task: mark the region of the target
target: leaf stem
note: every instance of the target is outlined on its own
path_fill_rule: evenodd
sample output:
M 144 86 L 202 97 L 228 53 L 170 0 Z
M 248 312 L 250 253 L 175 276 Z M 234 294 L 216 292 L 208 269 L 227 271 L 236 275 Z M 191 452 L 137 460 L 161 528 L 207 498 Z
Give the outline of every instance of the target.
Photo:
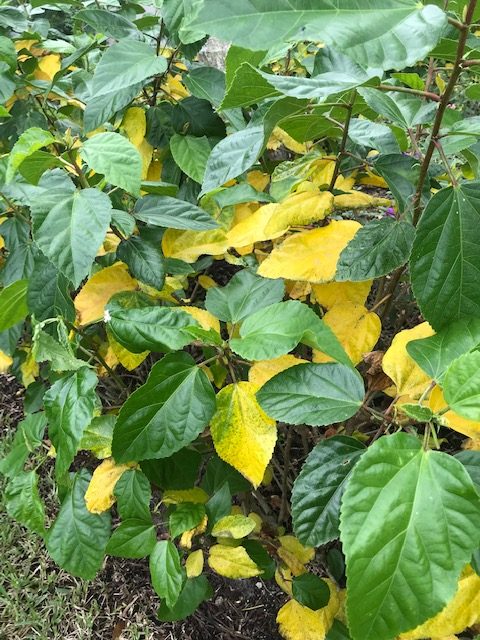
M 372 88 L 382 91 L 387 92 L 397 92 L 424 97 L 437 102 L 441 102 L 441 97 L 434 93 L 429 91 L 423 91 L 401 86 L 382 84 L 380 84 Z
M 357 91 L 353 90 L 349 102 L 346 106 L 347 112 L 345 122 L 343 125 L 343 133 L 339 152 L 335 164 L 334 171 L 330 183 L 328 191 L 332 191 L 340 172 L 340 164 L 342 159 L 345 154 L 346 146 L 348 139 L 348 135 L 353 109 L 354 104 L 356 96 L 356 92 Z

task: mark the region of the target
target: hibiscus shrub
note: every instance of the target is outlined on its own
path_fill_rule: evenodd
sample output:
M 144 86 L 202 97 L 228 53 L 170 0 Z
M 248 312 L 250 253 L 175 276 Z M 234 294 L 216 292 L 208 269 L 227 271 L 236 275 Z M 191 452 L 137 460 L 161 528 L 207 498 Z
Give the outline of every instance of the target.
M 25 417 L 0 468 L 6 479 L 6 505 L 11 516 L 40 535 L 54 561 L 75 576 L 92 580 L 108 556 L 149 559 L 152 586 L 160 598 L 159 620 L 184 619 L 212 595 L 209 572 L 233 579 L 274 578 L 289 598 L 277 615 L 280 633 L 287 639 L 411 640 L 469 633 L 480 621 L 480 121 L 474 114 L 480 68 L 477 1 L 357 0 L 155 0 L 96 2 L 32 1 L 0 4 L 0 365 L 25 385 Z M 47 504 L 37 483 L 43 467 L 54 465 L 59 504 Z M 207 37 L 230 43 L 223 65 L 212 66 Z

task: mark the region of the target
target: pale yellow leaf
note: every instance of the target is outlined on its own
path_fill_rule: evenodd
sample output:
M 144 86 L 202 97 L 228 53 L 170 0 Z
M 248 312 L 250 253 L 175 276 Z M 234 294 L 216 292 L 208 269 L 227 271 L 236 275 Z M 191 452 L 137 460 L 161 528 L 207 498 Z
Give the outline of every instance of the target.
M 35 79 L 50 82 L 61 67 L 61 56 L 58 54 L 49 54 L 38 59 L 38 66 L 34 73 Z
M 179 543 L 181 548 L 190 549 L 192 546 L 192 541 L 195 536 L 203 533 L 206 531 L 208 520 L 206 515 L 204 517 L 199 525 L 193 529 L 183 532 L 180 539 Z
M 247 552 L 243 546 L 233 547 L 218 544 L 210 547 L 209 554 L 208 563 L 211 569 L 222 576 L 233 579 L 240 579 L 253 577 L 262 574 L 263 572 L 248 555 Z
M 212 277 L 211 277 L 207 275 L 203 274 L 199 276 L 198 275 L 197 281 L 202 288 L 206 290 L 217 287 L 219 286 Z
M 27 356 L 20 366 L 20 368 L 22 379 L 22 383 L 25 388 L 32 384 L 39 375 L 39 365 L 36 361 L 31 348 L 22 348 L 22 351 L 26 352 Z
M 290 569 L 286 565 L 280 564 L 277 568 L 275 572 L 275 580 L 278 585 L 285 593 L 291 597 L 293 597 L 292 588 L 293 575 Z
M 439 419 L 441 423 L 456 431 L 465 435 L 473 439 L 480 438 L 480 423 L 463 417 L 451 410 L 443 413 Z M 435 386 L 430 395 L 428 402 L 428 406 L 435 412 L 439 412 L 446 408 L 447 404 L 444 398 L 442 389 L 438 385 Z
M 357 181 L 358 184 L 366 185 L 370 186 L 383 188 L 388 189 L 388 183 L 381 176 L 377 175 L 372 172 L 367 170 L 366 175 L 360 177 Z
M 329 186 L 333 177 L 335 168 L 335 160 L 320 160 L 316 162 L 315 167 L 310 177 L 312 182 L 318 187 L 322 187 Z
M 276 619 L 279 626 L 279 632 L 285 640 L 325 640 L 327 634 L 332 626 L 334 618 L 338 611 L 340 606 L 340 602 L 335 585 L 331 581 L 327 579 L 330 590 L 330 598 L 328 604 L 321 609 L 314 611 L 302 605 L 293 599 L 286 603 L 279 611 Z
M 127 267 L 124 263 L 118 262 L 113 265 L 105 268 L 93 275 L 86 283 L 76 297 L 74 303 L 77 314 L 77 321 L 79 325 L 85 325 L 102 320 L 105 307 L 111 297 L 118 292 L 127 291 L 134 291 L 137 287 L 137 281 L 132 278 L 128 272 Z
M 442 637 L 459 633 L 480 622 L 480 578 L 469 565 L 459 580 L 457 592 L 454 597 L 441 612 L 415 629 L 400 636 L 400 640 L 418 640 L 437 636 Z
M 146 115 L 144 109 L 140 107 L 129 107 L 125 113 L 121 125 L 127 136 L 134 146 L 139 147 L 144 139 L 146 132 Z
M 351 191 L 350 193 L 334 196 L 334 205 L 335 209 L 355 209 L 372 207 L 383 206 L 389 207 L 392 203 L 392 201 L 388 199 L 375 197 L 363 192 L 357 191 Z
M 396 392 L 398 396 L 408 395 L 414 398 L 420 396 L 430 383 L 431 379 L 415 362 L 407 353 L 406 346 L 410 341 L 428 337 L 434 335 L 434 331 L 428 323 L 424 322 L 411 329 L 403 330 L 396 334 L 390 346 L 383 357 L 382 366 L 384 373 L 390 377 L 396 386 Z
M 295 153 L 300 154 L 305 154 L 307 151 L 306 145 L 303 143 L 299 143 L 282 129 L 276 125 L 269 139 L 267 146 L 268 149 L 277 149 L 281 145 Z
M 240 382 L 235 384 L 231 384 L 221 390 L 217 395 L 217 410 L 211 421 L 211 432 L 215 448 L 219 457 L 232 466 L 243 475 L 256 487 L 261 483 L 266 468 L 272 456 L 277 436 L 276 423 L 260 407 L 255 396 L 258 387 L 250 382 Z
M 248 172 L 246 178 L 247 182 L 258 191 L 262 192 L 270 182 L 270 174 L 266 173 L 259 170 L 253 170 Z
M 97 257 L 100 257 L 109 253 L 112 253 L 117 250 L 118 246 L 120 242 L 120 238 L 112 232 L 107 232 L 104 240 L 101 246 L 97 252 Z
M 149 171 L 151 164 L 153 153 L 153 148 L 147 140 L 143 139 L 137 149 L 140 155 L 142 162 L 142 167 L 141 180 L 147 180 Z
M 200 576 L 203 570 L 204 563 L 204 559 L 203 550 L 199 549 L 191 553 L 190 553 L 186 560 L 185 566 L 187 578 L 194 578 Z
M 361 226 L 357 221 L 343 220 L 341 221 L 333 221 L 327 226 L 294 234 L 288 238 L 263 261 L 258 270 L 258 274 L 270 278 L 281 278 L 319 283 L 328 282 L 334 279 L 338 259 L 341 252 L 352 239 Z
M 132 464 L 123 464 L 117 465 L 112 457 L 103 461 L 94 471 L 85 495 L 85 501 L 87 509 L 92 513 L 101 513 L 109 509 L 115 503 L 114 489 L 117 482 L 126 470 L 132 467 Z
M 133 353 L 129 351 L 119 343 L 118 343 L 107 329 L 107 335 L 110 347 L 119 363 L 127 370 L 131 371 L 138 367 L 143 362 L 150 352 L 146 351 L 139 353 Z
M 6 373 L 13 362 L 13 359 L 2 351 L 0 349 L 0 373 Z
M 168 74 L 165 82 L 160 87 L 172 98 L 177 101 L 187 97 L 191 94 L 189 92 L 186 88 L 181 81 L 182 76 L 179 74 L 176 75 Z
M 274 230 L 267 233 L 267 227 L 271 219 L 276 215 L 280 205 L 272 203 L 262 206 L 249 216 L 233 226 L 227 233 L 228 246 L 236 247 L 243 247 L 254 243 L 273 239 L 278 237 L 285 233 L 286 229 Z
M 263 521 L 260 515 L 254 512 L 250 512 L 247 516 L 255 522 L 255 528 L 253 529 L 253 533 L 259 534 L 261 530 L 263 525 Z M 265 478 L 263 479 L 262 484 L 264 483 Z
M 312 192 L 306 191 L 304 192 L 291 194 L 280 204 L 274 214 L 267 223 L 264 231 L 268 235 L 279 233 L 284 233 L 292 226 L 300 226 L 307 225 L 324 219 L 333 209 L 333 202 L 334 196 L 329 192 Z
M 316 302 L 325 308 L 329 309 L 336 305 L 346 303 L 352 303 L 360 305 L 364 305 L 367 298 L 370 292 L 372 284 L 372 280 L 360 282 L 332 282 L 320 284 L 312 284 L 312 291 Z
M 286 354 L 270 360 L 258 361 L 253 364 L 248 373 L 249 381 L 258 388 L 262 387 L 266 382 L 279 373 L 293 366 L 307 362 L 306 360 L 296 357 L 291 354 Z
M 187 313 L 193 317 L 200 325 L 203 329 L 207 330 L 212 329 L 218 333 L 220 333 L 220 323 L 218 319 L 212 314 L 208 311 L 197 307 L 191 306 L 183 306 L 178 308 Z
M 364 354 L 372 351 L 380 336 L 381 330 L 381 320 L 374 312 L 369 312 L 364 306 L 347 302 L 334 306 L 324 315 L 323 320 L 332 330 L 355 366 L 361 361 Z M 331 358 L 318 351 L 314 350 L 313 362 L 330 362 Z
M 226 252 L 229 246 L 225 232 L 221 229 L 203 231 L 199 231 L 167 229 L 162 238 L 162 245 L 164 256 L 168 258 L 174 258 L 193 263 L 202 255 L 220 255 Z
M 166 504 L 178 504 L 186 502 L 189 502 L 201 504 L 205 504 L 209 499 L 209 495 L 200 487 L 195 487 L 191 489 L 179 490 L 166 490 L 163 494 L 162 502 Z
M 311 283 L 307 282 L 298 281 L 294 281 L 286 280 L 285 283 L 285 288 L 288 295 L 291 299 L 295 299 L 306 300 L 307 296 L 311 294 L 312 287 Z
M 297 576 L 306 572 L 305 565 L 313 559 L 315 555 L 315 550 L 311 547 L 305 546 L 293 535 L 279 536 L 280 547 L 277 550 L 278 555 L 289 568 L 293 575 Z
M 216 537 L 239 539 L 246 537 L 255 529 L 256 524 L 254 520 L 243 515 L 230 515 L 222 518 L 217 522 L 215 524 L 212 530 L 212 535 Z

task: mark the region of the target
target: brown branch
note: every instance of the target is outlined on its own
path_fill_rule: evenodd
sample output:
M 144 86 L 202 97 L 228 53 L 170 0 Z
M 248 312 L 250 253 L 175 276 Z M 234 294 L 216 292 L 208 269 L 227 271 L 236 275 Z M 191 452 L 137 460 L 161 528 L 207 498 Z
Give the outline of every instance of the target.
M 343 133 L 339 152 L 336 160 L 333 174 L 330 183 L 329 187 L 329 191 L 332 191 L 340 172 L 340 164 L 342 159 L 345 154 L 346 145 L 348 140 L 348 135 L 350 123 L 351 119 L 356 95 L 355 89 L 352 93 L 351 98 L 349 102 L 346 106 L 347 111 L 345 123 L 343 125 Z
M 423 91 L 401 86 L 382 84 L 380 84 L 372 88 L 385 92 L 399 92 L 422 97 L 427 98 L 433 101 L 439 102 L 441 101 L 441 97 L 434 93 L 429 91 Z

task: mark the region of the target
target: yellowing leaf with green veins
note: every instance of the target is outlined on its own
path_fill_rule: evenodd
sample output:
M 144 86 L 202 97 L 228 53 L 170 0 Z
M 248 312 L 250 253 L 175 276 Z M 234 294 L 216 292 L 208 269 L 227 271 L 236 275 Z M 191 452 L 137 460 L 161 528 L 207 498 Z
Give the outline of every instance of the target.
M 248 373 L 249 382 L 260 388 L 270 379 L 279 373 L 293 366 L 307 362 L 306 360 L 296 357 L 291 354 L 286 354 L 273 359 L 254 362 Z
M 337 262 L 341 252 L 350 241 L 361 226 L 358 222 L 346 220 L 344 221 L 333 221 L 327 226 L 294 234 L 289 237 L 279 246 L 263 261 L 258 270 L 259 275 L 269 278 L 281 278 L 319 283 L 332 281 L 335 275 Z
M 410 341 L 434 335 L 434 331 L 428 323 L 424 322 L 411 329 L 404 330 L 395 335 L 390 346 L 383 357 L 382 366 L 384 373 L 390 377 L 396 386 L 396 392 L 398 396 L 408 395 L 412 397 L 419 397 L 431 382 L 431 378 L 423 371 L 407 353 L 406 346 Z
M 208 494 L 200 487 L 195 487 L 191 489 L 181 490 L 166 490 L 163 494 L 162 502 L 165 504 L 178 504 L 186 502 L 205 504 L 209 498 Z
M 202 573 L 204 565 L 204 558 L 203 551 L 200 549 L 189 554 L 186 560 L 185 566 L 187 578 L 193 578 L 198 577 Z
M 351 191 L 350 193 L 338 195 L 334 197 L 334 205 L 335 209 L 357 209 L 381 206 L 387 207 L 392 205 L 392 201 L 388 199 L 375 197 L 360 191 Z
M 315 555 L 315 550 L 311 547 L 305 546 L 294 536 L 288 535 L 278 537 L 281 545 L 276 551 L 279 556 L 295 576 L 300 575 L 306 571 L 305 565 L 313 559 Z
M 137 354 L 129 351 L 114 339 L 107 327 L 107 335 L 110 347 L 115 357 L 122 366 L 130 372 L 139 366 L 143 362 L 150 352 L 146 351 Z
M 6 373 L 13 362 L 13 359 L 2 351 L 0 351 L 0 373 Z
M 207 330 L 212 329 L 218 333 L 220 333 L 220 323 L 218 319 L 212 314 L 207 310 L 192 306 L 183 306 L 178 308 L 185 312 L 190 314 L 200 325 L 203 329 Z
M 93 275 L 85 284 L 76 297 L 74 303 L 77 315 L 77 321 L 79 325 L 83 326 L 103 319 L 104 311 L 105 307 L 109 300 L 114 294 L 125 291 L 134 291 L 137 287 L 137 281 L 130 276 L 126 264 L 118 262 L 113 265 L 105 268 Z
M 439 419 L 441 423 L 458 432 L 468 436 L 473 439 L 480 437 L 480 422 L 479 422 L 462 417 L 452 410 L 449 410 L 441 415 Z M 447 406 L 442 390 L 438 385 L 433 388 L 428 401 L 428 405 L 431 410 L 436 413 L 444 410 Z
M 85 501 L 87 509 L 92 513 L 101 513 L 109 509 L 115 503 L 114 489 L 117 482 L 125 471 L 135 466 L 131 463 L 117 465 L 112 457 L 103 461 L 94 471 L 85 495 Z
M 321 284 L 312 284 L 312 291 L 316 302 L 328 310 L 335 305 L 346 303 L 353 303 L 359 305 L 364 305 L 371 290 L 372 280 L 361 282 L 332 282 Z
M 265 229 L 267 236 L 276 233 L 284 233 L 292 226 L 300 226 L 307 225 L 322 220 L 332 212 L 334 196 L 329 192 L 312 192 L 306 191 L 299 193 L 295 193 L 289 196 L 282 203 L 278 205 L 278 209 L 267 224 Z
M 420 640 L 424 638 L 436 637 L 440 638 L 462 632 L 468 628 L 480 623 L 480 578 L 469 565 L 459 580 L 458 589 L 454 597 L 441 612 L 412 631 L 402 634 L 398 640 Z
M 332 330 L 352 361 L 354 365 L 362 361 L 363 355 L 372 351 L 380 336 L 381 330 L 381 320 L 374 312 L 370 312 L 361 305 L 350 303 L 345 303 L 333 306 L 324 316 L 323 320 Z M 331 358 L 318 351 L 314 351 L 313 362 L 332 362 Z
M 255 396 L 258 387 L 250 382 L 239 382 L 225 387 L 217 395 L 217 410 L 210 423 L 211 432 L 215 448 L 219 457 L 232 466 L 243 475 L 256 487 L 261 483 L 266 468 L 272 456 L 277 437 L 276 423 L 260 407 Z
M 229 246 L 236 247 L 243 247 L 257 242 L 274 239 L 285 233 L 286 229 L 274 230 L 271 232 L 267 232 L 267 227 L 270 221 L 277 215 L 280 205 L 271 203 L 263 206 L 231 228 L 227 233 L 227 237 Z
M 314 611 L 302 605 L 293 599 L 288 602 L 279 610 L 276 620 L 279 626 L 279 632 L 285 640 L 324 640 L 332 625 L 335 617 L 340 607 L 340 600 L 338 596 L 336 588 L 331 581 L 327 579 L 330 590 L 330 598 L 328 604 L 321 609 Z
M 146 133 L 146 115 L 144 109 L 140 107 L 129 107 L 126 111 L 122 121 L 121 126 L 127 136 L 134 146 L 139 147 L 143 141 Z
M 255 529 L 256 524 L 254 520 L 248 517 L 241 515 L 230 515 L 222 518 L 215 524 L 212 530 L 212 535 L 216 537 L 239 539 L 246 537 Z
M 162 247 L 165 258 L 174 258 L 193 263 L 202 255 L 221 255 L 227 251 L 229 244 L 225 232 L 221 229 L 217 229 L 205 231 L 194 231 L 188 230 L 184 231 L 173 229 L 167 229 L 162 238 Z
M 254 577 L 262 574 L 263 572 L 248 555 L 247 551 L 242 546 L 232 547 L 217 544 L 211 547 L 209 551 L 208 563 L 211 569 L 221 576 L 233 579 L 240 579 Z

